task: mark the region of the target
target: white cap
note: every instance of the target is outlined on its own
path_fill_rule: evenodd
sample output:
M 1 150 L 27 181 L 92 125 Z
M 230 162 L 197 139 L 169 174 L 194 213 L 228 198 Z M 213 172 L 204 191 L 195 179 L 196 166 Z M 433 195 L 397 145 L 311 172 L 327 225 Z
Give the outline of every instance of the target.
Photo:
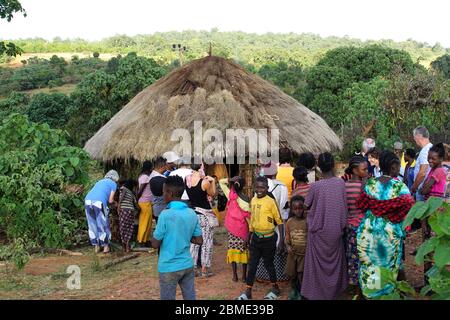
M 168 151 L 163 154 L 163 156 L 167 161 L 167 163 L 174 163 L 180 159 L 178 155 L 173 151 Z

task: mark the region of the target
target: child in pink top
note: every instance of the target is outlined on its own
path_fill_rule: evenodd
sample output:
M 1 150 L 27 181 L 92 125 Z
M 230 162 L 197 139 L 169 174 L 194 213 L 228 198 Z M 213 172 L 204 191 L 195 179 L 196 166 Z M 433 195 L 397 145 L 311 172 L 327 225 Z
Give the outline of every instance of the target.
M 444 144 L 440 143 L 433 146 L 430 150 L 428 156 L 428 161 L 431 169 L 427 176 L 424 184 L 421 190 L 421 194 L 425 195 L 425 200 L 432 196 L 437 197 L 443 198 L 445 196 L 446 180 L 446 171 L 442 165 L 444 159 L 445 153 Z

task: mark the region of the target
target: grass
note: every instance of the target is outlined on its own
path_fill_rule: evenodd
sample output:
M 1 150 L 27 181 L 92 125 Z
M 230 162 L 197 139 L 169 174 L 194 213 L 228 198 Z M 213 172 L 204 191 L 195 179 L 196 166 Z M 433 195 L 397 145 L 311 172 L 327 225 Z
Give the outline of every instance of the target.
M 42 88 L 23 91 L 20 92 L 26 93 L 30 95 L 33 95 L 39 93 L 59 93 L 68 94 L 72 93 L 75 89 L 76 88 L 76 84 L 66 84 L 61 86 L 50 88 L 48 87 Z

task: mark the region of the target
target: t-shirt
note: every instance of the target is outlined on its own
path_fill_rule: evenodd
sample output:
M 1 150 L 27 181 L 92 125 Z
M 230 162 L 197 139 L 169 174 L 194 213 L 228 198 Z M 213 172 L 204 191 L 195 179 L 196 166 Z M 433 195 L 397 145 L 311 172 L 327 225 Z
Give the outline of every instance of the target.
M 160 215 L 153 236 L 157 240 L 162 241 L 158 261 L 158 269 L 159 273 L 174 272 L 194 267 L 193 260 L 190 251 L 191 239 L 202 235 L 200 226 L 198 220 L 197 214 L 182 201 L 173 201 L 168 204 L 167 209 L 163 210 Z
M 166 178 L 165 176 L 161 175 L 154 175 L 150 180 L 150 187 L 152 194 L 152 212 L 155 217 L 159 217 L 160 213 L 166 208 L 166 203 L 164 202 L 163 193 L 163 186 L 165 182 Z
M 286 186 L 288 190 L 288 196 L 290 199 L 292 192 L 292 186 L 294 178 L 293 177 L 293 172 L 294 168 L 290 166 L 279 166 L 278 168 L 278 172 L 276 176 L 276 179 L 284 183 Z
M 348 212 L 347 223 L 349 225 L 355 227 L 359 226 L 361 222 L 365 215 L 358 207 L 357 209 L 356 203 L 358 199 L 361 194 L 363 183 L 361 180 L 349 180 L 345 182 L 346 194 Z
M 444 198 L 446 187 L 446 170 L 442 167 L 438 167 L 440 168 L 435 168 L 431 169 L 426 178 L 426 181 L 432 178 L 434 178 L 435 182 L 432 187 L 429 194 L 424 197 L 428 198 L 432 196 Z
M 124 210 L 128 210 L 137 211 L 138 209 L 136 198 L 133 192 L 124 186 L 122 186 L 120 190 L 120 194 L 119 201 L 120 209 Z
M 104 209 L 108 207 L 108 203 L 109 197 L 111 193 L 112 192 L 117 190 L 117 184 L 112 180 L 108 178 L 104 178 L 106 179 L 99 180 L 89 192 L 86 196 L 85 200 L 97 201 L 101 201 L 103 205 Z
M 151 198 L 152 194 L 151 193 L 149 184 L 148 184 L 150 180 L 150 176 L 145 174 L 141 174 L 143 175 L 140 175 L 138 180 L 139 184 L 139 189 L 142 185 L 147 183 L 147 186 L 145 187 L 143 192 L 139 200 L 140 203 L 151 202 Z
M 269 192 L 271 192 L 275 199 L 279 209 L 282 219 L 287 220 L 289 215 L 288 202 L 289 201 L 288 196 L 288 190 L 284 183 L 276 179 L 268 179 L 268 182 Z
M 175 170 L 170 173 L 170 176 L 178 176 L 182 178 L 184 183 L 186 178 L 186 177 L 191 174 L 193 173 L 192 169 L 184 168 L 180 168 L 176 170 Z M 183 193 L 181 200 L 189 200 L 188 193 L 187 195 L 186 189 Z
M 294 254 L 304 255 L 306 253 L 307 235 L 307 219 L 300 219 L 296 217 L 291 217 L 286 224 L 286 243 L 291 246 Z
M 274 232 L 276 225 L 280 225 L 284 223 L 282 219 L 276 203 L 274 199 L 267 195 L 262 198 L 255 196 L 253 198 L 250 205 L 251 209 L 251 219 L 249 228 L 251 232 L 255 232 L 263 234 L 268 234 Z
M 429 165 L 428 160 L 428 154 L 430 149 L 433 145 L 429 142 L 427 145 L 422 148 L 416 160 L 416 163 L 414 169 L 414 179 L 415 181 L 420 170 L 421 165 Z M 422 186 L 425 179 L 424 179 L 420 185 L 419 184 L 418 188 L 419 190 Z M 430 168 L 428 168 L 425 177 L 427 176 L 430 170 Z

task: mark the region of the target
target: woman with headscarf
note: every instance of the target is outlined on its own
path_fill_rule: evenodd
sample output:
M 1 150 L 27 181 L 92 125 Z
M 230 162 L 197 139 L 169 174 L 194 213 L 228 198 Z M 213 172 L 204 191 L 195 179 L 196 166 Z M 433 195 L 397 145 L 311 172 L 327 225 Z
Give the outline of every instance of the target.
M 377 298 L 391 293 L 395 287 L 393 283 L 402 267 L 402 261 L 403 241 L 406 235 L 401 224 L 414 203 L 413 199 L 407 186 L 397 178 L 400 171 L 400 161 L 394 153 L 389 151 L 385 151 L 380 154 L 379 160 L 382 176 L 377 178 L 373 177 L 368 180 L 357 203 L 357 207 L 366 213 L 359 226 L 357 233 L 357 248 L 360 262 L 359 275 L 359 283 L 365 298 Z
M 103 253 L 110 253 L 110 248 L 109 244 L 111 239 L 111 234 L 109 222 L 109 211 L 108 204 L 115 204 L 114 197 L 117 187 L 117 183 L 119 179 L 119 175 L 115 170 L 111 170 L 105 175 L 104 179 L 98 181 L 85 197 L 85 208 L 89 232 L 90 243 L 95 247 L 95 253 L 99 253 L 102 246 L 103 248 Z

